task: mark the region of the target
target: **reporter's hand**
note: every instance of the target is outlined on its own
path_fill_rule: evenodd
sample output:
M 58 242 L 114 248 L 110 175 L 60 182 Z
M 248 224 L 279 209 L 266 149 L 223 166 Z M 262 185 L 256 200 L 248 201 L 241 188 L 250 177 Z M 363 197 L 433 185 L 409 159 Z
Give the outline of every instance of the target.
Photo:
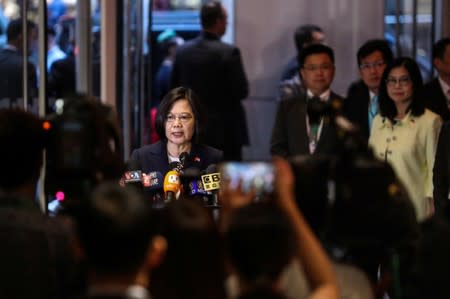
M 276 199 L 280 206 L 284 208 L 287 204 L 290 208 L 293 203 L 295 206 L 294 197 L 294 184 L 295 180 L 293 172 L 289 162 L 285 159 L 281 157 L 273 157 L 273 163 L 275 170 L 275 185 Z

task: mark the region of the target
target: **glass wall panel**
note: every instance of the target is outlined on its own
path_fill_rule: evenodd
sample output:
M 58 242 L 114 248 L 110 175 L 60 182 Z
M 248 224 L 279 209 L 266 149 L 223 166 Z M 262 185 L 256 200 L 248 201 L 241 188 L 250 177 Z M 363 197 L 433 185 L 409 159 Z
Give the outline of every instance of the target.
M 414 57 L 419 65 L 424 79 L 426 81 L 431 78 L 432 74 L 431 54 L 434 32 L 433 33 L 434 21 L 433 10 L 434 0 L 385 0 L 385 37 L 391 45 L 396 56 L 405 56 Z

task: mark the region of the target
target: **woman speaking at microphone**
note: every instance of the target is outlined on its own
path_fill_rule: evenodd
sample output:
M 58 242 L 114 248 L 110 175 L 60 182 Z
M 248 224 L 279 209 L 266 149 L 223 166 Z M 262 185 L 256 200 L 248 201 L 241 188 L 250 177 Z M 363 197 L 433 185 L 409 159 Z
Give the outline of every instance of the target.
M 132 152 L 130 160 L 139 162 L 142 172 L 147 173 L 157 171 L 164 174 L 173 169 L 168 165 L 172 162 L 180 162 L 180 154 L 185 153 L 189 153 L 189 159 L 193 162 L 193 166 L 201 170 L 205 169 L 212 164 L 216 164 L 222 160 L 223 153 L 220 150 L 204 145 L 198 143 L 199 133 L 201 129 L 202 114 L 197 97 L 191 89 L 183 87 L 180 87 L 170 90 L 160 103 L 156 117 L 156 130 L 161 140 L 151 145 L 146 145 Z

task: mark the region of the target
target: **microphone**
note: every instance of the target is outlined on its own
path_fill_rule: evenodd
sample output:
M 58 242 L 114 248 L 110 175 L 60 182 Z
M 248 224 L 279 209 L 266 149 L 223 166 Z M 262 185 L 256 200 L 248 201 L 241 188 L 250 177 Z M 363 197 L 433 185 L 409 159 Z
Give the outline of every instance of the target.
M 178 172 L 179 173 L 183 172 L 182 171 L 183 166 L 182 166 L 180 162 L 179 162 L 174 161 L 169 163 L 169 170 L 173 170 Z
M 166 201 L 172 201 L 178 198 L 180 194 L 181 187 L 180 180 L 180 176 L 177 170 L 169 170 L 165 176 L 164 181 L 163 187 L 166 199 Z
M 194 179 L 189 182 L 187 190 L 188 191 L 185 195 L 194 197 L 197 196 L 207 196 L 208 194 L 208 192 L 204 189 L 202 181 L 199 179 Z
M 313 97 L 307 101 L 307 110 L 308 120 L 310 125 L 319 124 L 320 122 L 321 117 L 324 115 L 326 102 L 321 101 L 319 97 L 315 96 L 316 97 Z
M 131 185 L 141 189 L 143 188 L 142 179 L 142 174 L 140 162 L 136 160 L 129 160 L 126 166 L 126 170 L 123 175 L 121 180 L 124 185 Z
M 208 192 L 208 193 L 212 195 L 212 205 L 217 206 L 218 204 L 218 196 L 217 191 L 220 187 L 220 174 L 217 170 L 217 166 L 215 164 L 211 164 L 205 170 L 206 174 L 201 176 L 201 178 L 203 185 L 204 190 Z
M 187 167 L 191 161 L 189 153 L 185 152 L 182 152 L 179 156 L 180 161 L 181 165 L 181 169 L 183 169 Z
M 163 207 L 164 190 L 163 192 L 164 184 L 164 178 L 161 172 L 155 171 L 147 174 L 143 173 L 142 184 L 143 182 L 144 190 L 145 194 L 151 199 L 153 207 Z
M 220 174 L 217 170 L 217 166 L 214 164 L 212 164 L 208 166 L 206 170 L 205 169 L 206 174 L 202 175 L 201 177 L 203 185 L 205 190 L 208 191 L 218 190 L 220 187 Z
M 143 186 L 146 190 L 163 189 L 163 185 L 164 179 L 162 173 L 157 171 L 155 171 L 147 174 L 143 173 L 142 176 L 142 180 Z

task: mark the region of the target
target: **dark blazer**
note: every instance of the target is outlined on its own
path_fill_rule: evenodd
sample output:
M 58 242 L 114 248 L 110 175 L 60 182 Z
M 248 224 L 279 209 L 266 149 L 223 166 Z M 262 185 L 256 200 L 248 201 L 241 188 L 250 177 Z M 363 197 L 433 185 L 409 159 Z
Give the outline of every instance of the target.
M 146 145 L 133 151 L 131 155 L 130 160 L 140 161 L 141 170 L 146 173 L 157 171 L 161 172 L 163 176 L 170 170 L 169 167 L 168 157 L 166 143 L 162 140 L 150 145 Z M 210 165 L 219 163 L 222 159 L 223 155 L 222 151 L 216 149 L 205 145 L 196 144 L 192 144 L 190 155 L 196 164 L 196 166 L 202 170 L 206 169 Z
M 447 105 L 447 99 L 443 91 L 439 82 L 438 77 L 425 84 L 423 90 L 423 94 L 425 101 L 425 106 L 430 110 L 441 116 L 444 121 L 450 120 L 450 111 Z
M 352 83 L 348 90 L 347 97 L 343 103 L 342 113 L 348 120 L 357 125 L 360 129 L 362 135 L 368 142 L 370 131 L 368 121 L 368 111 L 370 100 L 370 94 L 368 88 L 362 80 L 357 81 Z
M 307 108 L 306 103 L 306 95 L 304 94 L 281 102 L 280 101 L 272 134 L 270 150 L 272 155 L 277 155 L 287 157 L 298 155 L 309 155 L 309 141 L 306 123 Z M 328 123 L 324 123 L 320 137 L 314 154 L 332 154 L 337 152 L 338 140 L 336 130 L 332 124 Z M 333 99 L 344 100 L 340 96 L 332 92 L 330 96 Z
M 447 121 L 443 126 L 440 133 L 436 154 L 435 162 L 433 170 L 433 195 L 436 207 L 436 210 L 442 210 L 447 203 L 448 205 L 448 196 L 450 189 L 450 121 Z
M 172 73 L 172 87 L 184 86 L 191 88 L 198 94 L 202 106 L 206 111 L 207 121 L 201 136 L 201 142 L 220 149 L 225 149 L 229 147 L 240 147 L 249 142 L 245 113 L 240 101 L 248 96 L 248 82 L 244 70 L 239 49 L 231 45 L 221 42 L 218 37 L 210 33 L 202 32 L 200 36 L 186 43 L 177 49 L 176 57 Z
M 75 93 L 76 87 L 76 73 L 75 56 L 71 55 L 56 61 L 52 65 L 48 77 L 48 84 L 49 94 L 58 98 L 71 94 Z
M 8 98 L 14 101 L 19 98 L 23 98 L 23 75 L 22 71 L 23 65 L 22 57 L 21 53 L 15 50 L 5 48 L 5 49 L 0 50 L 0 99 Z M 37 75 L 35 66 L 29 62 L 28 65 L 28 79 L 29 97 L 37 97 Z

